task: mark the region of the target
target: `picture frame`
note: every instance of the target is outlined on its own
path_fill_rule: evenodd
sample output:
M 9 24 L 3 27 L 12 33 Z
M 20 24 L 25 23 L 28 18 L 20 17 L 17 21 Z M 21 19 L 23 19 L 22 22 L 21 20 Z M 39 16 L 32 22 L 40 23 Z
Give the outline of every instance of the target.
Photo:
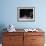
M 35 7 L 18 7 L 17 10 L 17 21 L 22 22 L 34 22 L 35 20 Z

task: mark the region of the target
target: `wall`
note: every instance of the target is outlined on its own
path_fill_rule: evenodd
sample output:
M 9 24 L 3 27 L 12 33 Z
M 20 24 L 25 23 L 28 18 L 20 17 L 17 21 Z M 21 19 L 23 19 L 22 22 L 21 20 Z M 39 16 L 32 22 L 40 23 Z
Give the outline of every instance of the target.
M 45 3 L 46 5 L 46 0 L 0 0 L 0 32 L 2 28 L 3 26 L 3 28 L 9 26 L 7 25 L 12 24 L 17 28 L 23 28 L 21 29 L 26 28 L 38 28 L 36 27 L 42 28 L 46 33 L 46 7 Z M 17 19 L 17 7 L 24 7 L 22 6 L 27 7 L 35 7 L 35 22 L 18 22 Z
M 46 22 L 43 20 L 46 20 L 46 9 L 44 8 L 46 8 L 45 4 L 46 2 L 42 0 L 43 1 L 39 0 L 1 0 L 1 11 L 0 20 L 0 24 L 4 24 L 6 26 L 10 24 L 12 24 L 17 28 L 27 28 L 31 27 L 29 28 L 34 27 L 42 27 L 46 28 Z M 27 7 L 35 7 L 35 22 L 18 22 L 17 19 L 17 7 L 24 7 L 22 6 Z M 43 17 L 44 17 L 44 18 L 43 19 Z

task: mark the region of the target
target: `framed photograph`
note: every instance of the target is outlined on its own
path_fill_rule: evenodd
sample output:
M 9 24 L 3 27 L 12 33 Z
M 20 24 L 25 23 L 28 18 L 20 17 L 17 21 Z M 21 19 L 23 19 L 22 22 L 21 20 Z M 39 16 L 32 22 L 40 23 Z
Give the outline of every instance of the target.
M 28 22 L 35 21 L 35 8 L 33 7 L 18 7 L 17 10 L 17 20 L 22 22 L 26 22 L 27 21 Z

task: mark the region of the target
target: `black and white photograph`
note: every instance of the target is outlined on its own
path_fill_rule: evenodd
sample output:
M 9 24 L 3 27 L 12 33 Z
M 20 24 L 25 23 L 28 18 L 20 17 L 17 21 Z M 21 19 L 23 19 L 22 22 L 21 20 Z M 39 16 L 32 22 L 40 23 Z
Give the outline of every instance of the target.
M 20 21 L 28 21 L 26 22 L 30 21 L 28 22 L 33 21 L 35 20 L 35 8 L 33 7 L 18 7 L 17 12 L 17 20 Z

